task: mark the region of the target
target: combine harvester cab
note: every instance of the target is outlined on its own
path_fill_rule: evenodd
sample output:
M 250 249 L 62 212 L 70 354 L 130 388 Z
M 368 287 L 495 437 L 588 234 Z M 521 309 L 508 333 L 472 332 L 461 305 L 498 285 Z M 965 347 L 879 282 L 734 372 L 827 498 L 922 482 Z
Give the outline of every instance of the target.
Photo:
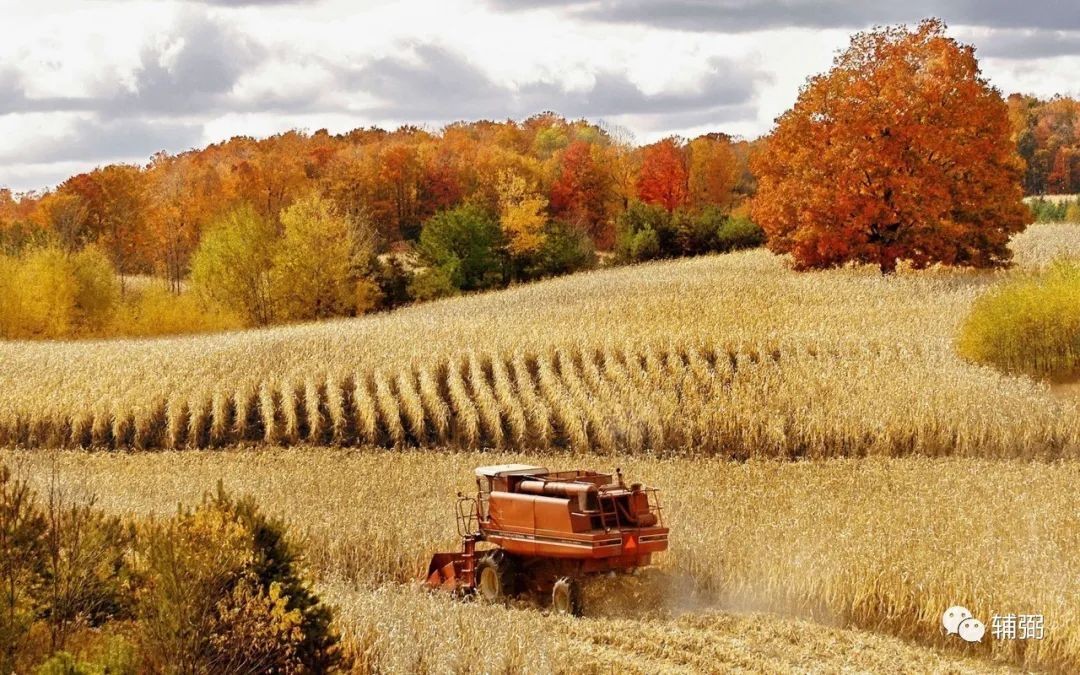
M 456 515 L 463 548 L 460 552 L 434 554 L 429 565 L 426 579 L 428 586 L 464 593 L 476 592 L 487 601 L 502 601 L 526 590 L 550 595 L 555 612 L 577 614 L 581 612 L 580 579 L 590 574 L 631 570 L 651 564 L 653 554 L 667 549 L 669 529 L 664 524 L 657 490 L 635 483 L 627 486 L 619 469 L 613 475 L 583 470 L 554 472 L 532 465 L 509 464 L 476 468 L 478 494 L 473 498 L 459 495 Z

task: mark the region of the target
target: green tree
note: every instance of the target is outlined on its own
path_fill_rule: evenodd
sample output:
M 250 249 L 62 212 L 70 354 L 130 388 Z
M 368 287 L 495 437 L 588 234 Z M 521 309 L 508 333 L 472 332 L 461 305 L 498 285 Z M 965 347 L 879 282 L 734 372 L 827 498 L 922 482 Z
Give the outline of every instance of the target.
M 271 272 L 276 241 L 275 225 L 263 219 L 247 204 L 232 210 L 212 224 L 204 235 L 192 260 L 192 286 L 206 297 L 243 316 L 251 325 L 267 325 L 274 319 L 275 311 L 271 280 Z
M 408 283 L 408 293 L 414 299 L 420 301 L 427 301 L 457 295 L 460 291 L 453 278 L 453 266 L 448 266 L 429 268 L 415 275 Z
M 442 269 L 456 287 L 463 290 L 473 290 L 493 287 L 504 281 L 504 245 L 501 227 L 498 221 L 480 207 L 473 205 L 463 205 L 451 210 L 440 212 L 426 222 L 421 233 L 419 250 L 423 258 L 430 266 Z

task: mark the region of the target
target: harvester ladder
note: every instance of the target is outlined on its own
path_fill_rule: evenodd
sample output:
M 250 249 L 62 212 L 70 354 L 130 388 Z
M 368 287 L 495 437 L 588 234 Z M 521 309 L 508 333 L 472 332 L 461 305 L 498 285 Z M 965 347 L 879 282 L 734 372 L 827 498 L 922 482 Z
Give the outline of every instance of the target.
M 619 524 L 618 515 L 614 498 L 600 494 L 598 497 L 599 511 L 600 509 L 601 524 L 605 530 L 610 530 L 614 528 L 618 528 Z M 611 510 L 606 509 L 606 505 L 610 505 Z

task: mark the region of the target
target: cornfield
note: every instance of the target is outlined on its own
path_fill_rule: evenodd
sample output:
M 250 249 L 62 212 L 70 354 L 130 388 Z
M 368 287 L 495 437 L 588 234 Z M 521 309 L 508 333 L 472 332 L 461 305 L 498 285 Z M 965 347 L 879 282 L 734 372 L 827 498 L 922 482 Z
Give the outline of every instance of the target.
M 596 580 L 583 621 L 550 616 L 528 604 L 507 608 L 486 607 L 426 593 L 412 582 L 432 552 L 458 546 L 452 513 L 456 490 L 472 490 L 472 467 L 512 460 L 564 467 L 613 468 L 614 458 L 593 455 L 351 451 L 304 447 L 295 449 L 229 452 L 99 453 L 9 453 L 1 458 L 45 482 L 55 469 L 67 489 L 97 494 L 99 507 L 121 514 L 171 513 L 178 503 L 192 504 L 221 477 L 230 492 L 255 494 L 268 510 L 285 518 L 305 541 L 320 590 L 340 608 L 340 628 L 363 668 L 381 671 L 609 670 L 613 662 L 639 671 L 733 669 L 767 673 L 793 669 L 895 669 L 898 663 L 923 672 L 989 671 L 985 656 L 1005 663 L 1075 672 L 1080 666 L 1080 566 L 1075 553 L 1080 549 L 1080 462 L 1049 463 L 965 458 L 838 459 L 815 462 L 728 462 L 717 459 L 618 458 L 626 475 L 659 486 L 673 545 L 656 570 L 640 576 Z M 988 638 L 974 646 L 940 635 L 941 612 L 961 603 L 989 625 L 992 614 L 1043 613 L 1046 627 L 1044 640 L 1006 641 Z M 778 612 L 814 619 L 814 624 L 759 613 Z M 924 647 L 854 629 L 889 633 Z
M 232 493 L 254 495 L 264 508 L 286 519 L 304 539 L 319 591 L 339 606 L 339 625 L 361 672 L 535 671 L 878 670 L 904 666 L 924 672 L 985 672 L 996 665 L 1080 671 L 1080 493 L 1080 412 L 1075 398 L 1037 381 L 966 363 L 954 353 L 956 329 L 983 290 L 1013 273 L 933 270 L 884 277 L 865 268 L 796 275 L 764 250 L 596 272 L 359 319 L 199 337 L 68 343 L 0 343 L 0 446 L 37 447 L 37 452 L 0 451 L 0 458 L 43 484 L 55 469 L 67 488 L 97 495 L 97 506 L 118 514 L 172 513 L 178 503 L 193 504 L 221 478 Z M 600 579 L 585 589 L 596 615 L 575 622 L 530 607 L 487 607 L 427 594 L 412 583 L 432 551 L 457 548 L 452 509 L 455 492 L 472 490 L 472 467 L 503 461 L 531 461 L 556 467 L 614 468 L 661 488 L 673 547 L 648 575 Z M 940 612 L 961 603 L 989 626 L 993 614 L 1043 613 L 1045 639 L 967 643 L 941 635 Z M 1063 253 L 1080 252 L 1080 227 L 1043 224 L 1013 241 L 1020 268 L 1038 268 Z M 163 449 L 153 453 L 80 453 L 53 448 Z M 206 452 L 202 448 L 253 446 L 242 452 Z
M 864 268 L 798 275 L 764 250 L 597 272 L 486 295 L 447 300 L 368 318 L 202 337 L 74 343 L 1 343 L 0 352 L 0 446 L 200 449 L 242 443 L 372 445 L 387 447 L 443 447 L 713 455 L 731 458 L 936 455 L 1004 457 L 1070 457 L 1080 445 L 1080 415 L 1075 404 L 1052 396 L 1045 385 L 964 363 L 954 354 L 955 329 L 977 295 L 1000 274 L 938 270 L 885 277 Z M 1016 245 L 1019 258 L 1035 266 L 1043 256 L 1080 241 L 1080 229 L 1034 226 Z

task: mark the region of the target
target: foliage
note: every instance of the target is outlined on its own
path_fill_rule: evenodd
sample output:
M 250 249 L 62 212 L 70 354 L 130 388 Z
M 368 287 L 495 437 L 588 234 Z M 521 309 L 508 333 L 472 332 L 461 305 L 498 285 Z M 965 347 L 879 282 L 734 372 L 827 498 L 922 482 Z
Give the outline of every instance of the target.
M 587 232 L 599 248 L 607 248 L 611 242 L 611 229 L 609 223 L 614 194 L 614 179 L 610 167 L 606 165 L 604 153 L 597 147 L 583 140 L 576 140 L 569 144 L 561 156 L 550 190 L 550 203 L 552 216 L 571 222 Z
M 1080 198 L 1077 199 L 1068 204 L 1066 211 L 1065 218 L 1066 222 L 1077 224 L 1080 224 Z
M 100 335 L 111 321 L 120 299 L 116 276 L 106 256 L 96 248 L 89 247 L 75 254 L 69 254 L 54 246 L 29 250 L 18 258 L 0 258 L 0 287 L 3 297 L 0 301 L 0 337 L 33 338 L 61 338 L 79 335 Z
M 160 286 L 152 285 L 144 289 L 129 291 L 120 309 L 115 316 L 110 332 L 115 335 L 141 337 L 224 331 L 240 328 L 245 325 L 244 318 L 225 309 L 196 292 L 184 291 L 177 295 Z
M 707 207 L 695 212 L 684 209 L 669 213 L 659 205 L 651 205 L 638 202 L 630 205 L 619 218 L 616 253 L 623 261 L 641 261 L 664 257 L 696 255 L 712 252 L 725 252 L 762 245 L 764 238 L 761 229 L 743 214 L 728 214 L 716 207 Z
M 441 269 L 439 273 L 448 277 L 454 287 L 463 290 L 473 290 L 489 288 L 502 282 L 504 269 L 503 252 L 504 242 L 499 223 L 480 207 L 472 205 L 465 205 L 435 215 L 426 222 L 421 233 L 419 250 L 421 255 L 430 266 Z
M 596 265 L 596 255 L 591 239 L 583 230 L 564 221 L 556 220 L 547 223 L 544 228 L 543 243 L 535 253 L 529 257 L 525 265 L 525 277 L 532 279 L 568 274 L 591 268 Z
M 736 190 L 740 176 L 740 159 L 730 138 L 721 134 L 711 134 L 694 139 L 688 144 L 687 149 L 689 153 L 688 200 L 693 209 L 715 208 L 725 210 L 730 209 L 736 198 Z
M 170 520 L 145 522 L 136 537 L 136 527 L 97 509 L 93 500 L 73 502 L 53 471 L 43 500 L 26 481 L 14 479 L 6 466 L 0 465 L 0 664 L 6 672 L 28 672 L 35 664 L 37 673 L 232 672 L 327 672 L 340 662 L 331 611 L 312 593 L 298 567 L 298 550 L 288 541 L 284 523 L 264 516 L 251 499 L 233 500 L 220 489 L 194 510 L 183 510 Z
M 278 316 L 286 320 L 311 320 L 343 315 L 355 310 L 357 298 L 355 281 L 351 276 L 354 248 L 348 220 L 335 212 L 330 202 L 318 196 L 310 196 L 296 202 L 282 213 L 283 236 L 274 245 L 271 280 L 273 295 Z
M 454 266 L 443 266 L 425 269 L 414 275 L 408 283 L 408 292 L 411 297 L 420 301 L 428 301 L 446 297 L 450 297 L 459 294 L 460 290 L 454 275 Z
M 1026 166 L 1023 185 L 1027 195 L 1080 194 L 1080 100 L 1056 95 L 1048 100 L 1040 100 L 1032 96 L 1013 94 L 1007 100 L 1012 127 L 1012 137 Z
M 985 275 L 903 273 L 900 279 L 883 278 L 872 269 L 796 274 L 764 250 L 633 269 L 617 269 L 449 301 L 354 322 L 259 331 L 258 340 L 244 332 L 175 340 L 59 344 L 0 344 L 0 445 L 189 448 L 268 442 L 396 446 L 448 444 L 458 447 L 587 448 L 607 451 L 747 455 L 967 454 L 1068 456 L 1080 441 L 1080 416 L 1034 383 L 964 363 L 951 348 L 959 323 L 986 282 Z M 1033 266 L 1077 236 L 1073 226 L 1041 225 L 1017 239 L 1017 258 Z M 911 400 L 936 401 L 948 399 L 947 416 L 935 403 L 912 414 Z M 687 376 L 701 379 L 697 387 L 685 385 Z M 888 434 L 866 433 L 884 424 Z
M 139 661 L 136 647 L 121 636 L 113 635 L 106 638 L 103 645 L 93 651 L 102 653 L 77 656 L 67 651 L 57 651 L 34 670 L 34 675 L 137 675 L 139 671 Z
M 717 226 L 716 237 L 716 248 L 720 251 L 726 251 L 757 247 L 765 243 L 765 235 L 762 228 L 745 216 L 734 215 L 721 219 Z
M 544 245 L 547 199 L 530 189 L 523 177 L 504 171 L 498 184 L 500 221 L 507 244 L 507 250 L 511 256 L 522 257 L 534 253 Z
M 1045 223 L 1058 223 L 1063 222 L 1080 223 L 1080 197 L 1073 199 L 1051 199 L 1044 197 L 1037 197 L 1028 201 L 1028 205 L 1036 222 Z
M 19 648 L 41 609 L 41 595 L 46 575 L 44 556 L 48 525 L 44 516 L 36 506 L 35 495 L 25 480 L 14 477 L 6 465 L 0 465 L 0 671 L 14 673 Z
M 900 26 L 855 35 L 848 50 L 838 56 L 830 73 L 811 78 L 792 109 L 784 114 L 752 165 L 760 183 L 753 205 L 753 219 L 765 229 L 771 250 L 791 254 L 798 269 L 838 266 L 850 261 L 878 265 L 883 272 L 892 272 L 901 259 L 920 269 L 935 263 L 979 267 L 1001 266 L 1009 260 L 1008 240 L 1032 219 L 1020 199 L 1023 165 L 1010 138 L 1008 110 L 1000 95 L 981 77 L 973 49 L 946 37 L 943 23 L 928 19 L 912 31 Z
M 671 227 L 671 215 L 663 206 L 638 202 L 634 202 L 621 214 L 617 222 L 617 232 L 615 252 L 622 261 L 640 261 L 652 259 L 660 256 L 666 244 L 670 251 L 674 246 L 674 231 Z
M 16 277 L 16 286 L 18 290 L 19 336 L 60 337 L 69 334 L 73 329 L 74 319 L 73 312 L 78 291 L 76 280 L 71 272 L 71 261 L 65 253 L 55 248 L 43 248 L 32 251 L 23 259 Z
M 190 672 L 323 672 L 337 661 L 336 638 L 330 630 L 330 613 L 303 584 L 295 568 L 295 554 L 284 538 L 284 525 L 265 518 L 250 500 L 232 501 L 219 487 L 218 493 L 195 509 L 181 513 L 167 523 L 149 527 L 143 548 L 146 582 L 139 594 L 140 640 L 151 668 Z
M 264 219 L 251 206 L 241 206 L 228 213 L 209 227 L 193 257 L 191 278 L 194 289 L 209 300 L 241 315 L 252 325 L 267 325 L 275 316 L 271 271 L 276 235 L 273 224 Z
M 395 256 L 390 256 L 385 259 L 376 259 L 373 263 L 373 279 L 378 288 L 381 299 L 381 307 L 391 309 L 407 303 L 410 299 L 409 285 L 413 275 L 407 270 L 401 260 Z
M 637 193 L 640 200 L 648 204 L 656 204 L 666 209 L 669 213 L 686 204 L 689 196 L 689 175 L 683 147 L 677 139 L 669 138 L 642 148 L 642 165 L 637 181 Z M 703 189 L 698 195 L 704 195 Z
M 697 214 L 683 208 L 672 215 L 670 226 L 674 238 L 669 245 L 673 251 L 681 255 L 699 255 L 718 249 L 718 231 L 723 226 L 727 219 L 721 210 L 715 207 L 708 207 Z
M 47 500 L 43 501 L 27 482 L 13 477 L 7 466 L 0 465 L 0 625 L 0 662 L 6 673 L 23 669 L 36 650 L 52 653 L 65 649 L 78 629 L 97 629 L 108 621 L 125 617 L 130 608 L 131 578 L 127 562 L 131 536 L 118 517 L 105 515 L 88 505 L 71 503 L 53 481 L 48 487 Z M 54 659 L 49 667 L 54 669 L 62 665 Z
M 957 346 L 961 354 L 972 361 L 990 364 L 1011 372 L 1025 373 L 1037 377 L 1064 378 L 1080 375 L 1080 260 L 1062 259 L 1041 273 L 1018 276 L 998 284 L 976 301 L 959 334 Z
M 440 274 L 417 284 L 426 298 L 449 290 L 437 282 L 450 273 L 463 291 L 575 270 L 590 264 L 590 250 L 609 251 L 615 244 L 615 220 L 634 196 L 637 183 L 659 189 L 672 177 L 665 162 L 677 158 L 680 201 L 696 212 L 713 206 L 726 210 L 753 190 L 746 163 L 751 143 L 712 133 L 686 143 L 672 139 L 653 148 L 634 147 L 632 137 L 619 127 L 568 121 L 550 112 L 521 121 L 454 123 L 437 132 L 405 126 L 396 130 L 360 129 L 344 134 L 288 132 L 261 139 L 241 137 L 175 156 L 157 152 L 145 166 L 111 165 L 71 177 L 54 190 L 38 194 L 16 194 L 0 189 L 0 249 L 24 261 L 35 250 L 55 248 L 72 257 L 89 246 L 102 252 L 120 273 L 121 300 L 68 318 L 64 273 L 45 274 L 50 283 L 24 309 L 10 297 L 0 300 L 0 334 L 9 337 L 44 338 L 201 332 L 240 321 L 249 326 L 354 314 L 408 303 L 409 272 L 378 263 L 375 255 L 404 248 L 402 239 L 417 239 L 428 219 L 467 203 L 497 216 L 506 248 L 494 273 L 469 277 L 470 262 L 448 263 Z M 168 309 L 168 296 L 128 288 L 129 279 L 152 274 L 166 279 L 177 306 Z M 344 220 L 352 248 L 346 272 L 341 273 L 341 240 L 335 238 Z M 334 264 L 312 262 L 322 241 Z M 675 254 L 662 231 L 658 233 L 662 255 Z M 550 231 L 573 236 L 545 245 Z M 198 308 L 214 308 L 206 321 L 194 316 Z M 159 329 L 141 317 L 163 316 Z M 185 296 L 189 287 L 200 297 L 197 303 Z M 286 214 L 298 208 L 290 226 Z M 0 288 L 16 282 L 0 278 Z
M 94 335 L 100 334 L 112 318 L 120 302 L 120 295 L 115 271 L 106 255 L 95 246 L 91 245 L 74 254 L 71 259 L 72 271 L 76 288 L 73 310 L 79 333 Z

